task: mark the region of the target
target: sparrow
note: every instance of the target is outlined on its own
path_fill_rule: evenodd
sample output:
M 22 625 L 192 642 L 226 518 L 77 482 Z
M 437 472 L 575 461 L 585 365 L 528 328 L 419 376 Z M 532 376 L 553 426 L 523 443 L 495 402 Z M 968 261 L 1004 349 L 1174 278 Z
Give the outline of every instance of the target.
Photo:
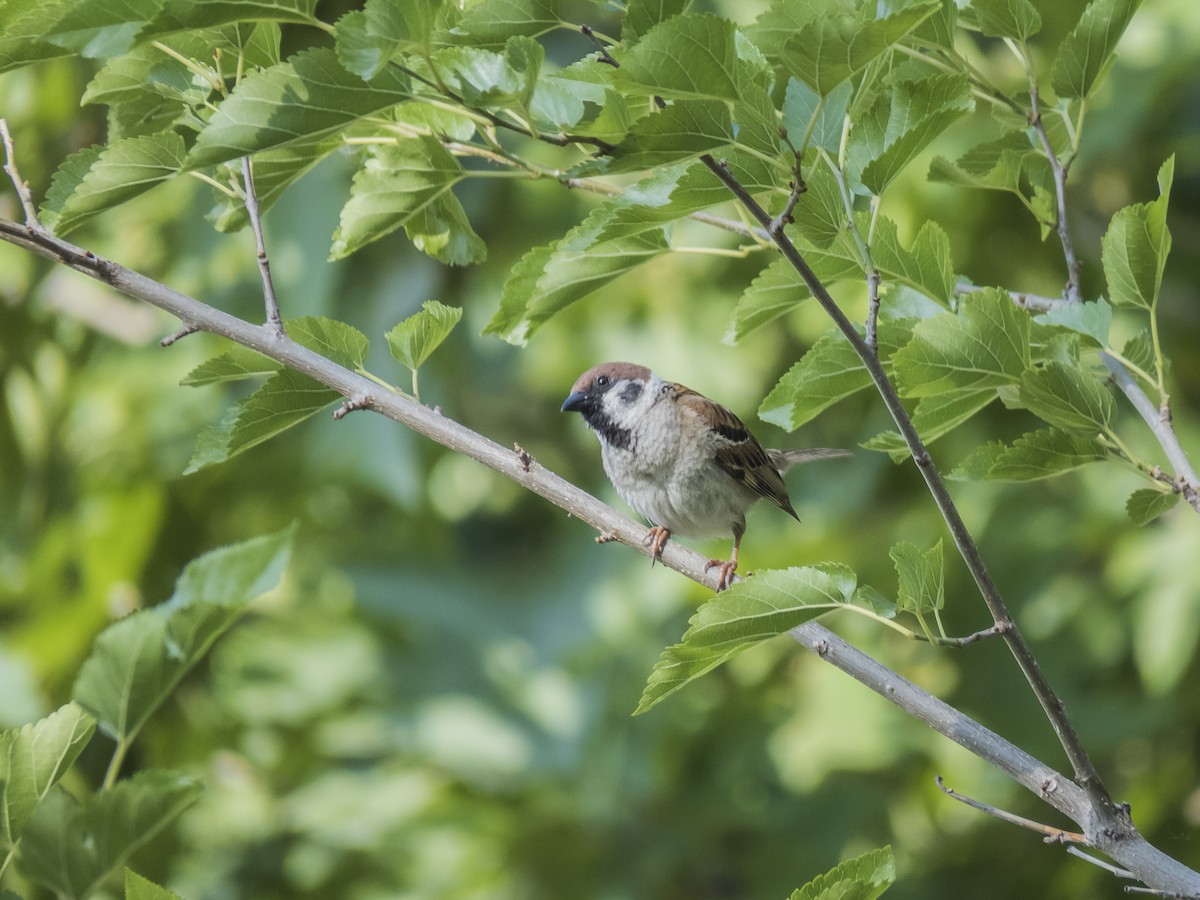
M 740 543 L 746 527 L 745 511 L 763 497 L 798 521 L 782 476 L 792 465 L 813 460 L 850 456 L 846 450 L 818 448 L 789 450 L 764 449 L 742 421 L 725 407 L 680 384 L 664 380 L 644 366 L 626 362 L 609 362 L 592 368 L 578 378 L 560 410 L 580 413 L 600 440 L 604 470 L 622 499 L 653 524 L 645 537 L 654 563 L 672 534 L 700 538 L 732 534 L 733 545 L 730 559 L 709 559 L 704 570 L 718 569 L 717 590 L 727 589 L 737 568 Z

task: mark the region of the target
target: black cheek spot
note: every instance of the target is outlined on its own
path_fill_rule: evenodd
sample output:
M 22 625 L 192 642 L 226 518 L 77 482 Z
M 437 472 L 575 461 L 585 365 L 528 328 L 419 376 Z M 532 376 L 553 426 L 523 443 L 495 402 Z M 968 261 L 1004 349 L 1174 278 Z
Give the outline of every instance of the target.
M 639 398 L 643 390 L 643 386 L 639 382 L 629 381 L 622 389 L 619 395 L 622 400 L 627 403 L 633 403 Z

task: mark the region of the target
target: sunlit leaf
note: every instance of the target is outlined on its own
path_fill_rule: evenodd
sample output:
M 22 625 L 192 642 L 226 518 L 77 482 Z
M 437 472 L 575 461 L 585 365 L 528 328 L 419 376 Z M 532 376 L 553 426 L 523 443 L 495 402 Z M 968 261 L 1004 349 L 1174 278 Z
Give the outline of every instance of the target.
M 1095 301 L 1061 305 L 1033 318 L 1036 323 L 1066 328 L 1089 339 L 1089 344 L 1098 347 L 1107 346 L 1108 335 L 1112 320 L 1112 308 L 1102 296 Z
M 20 67 L 36 61 L 64 56 L 70 53 L 68 49 L 45 40 L 45 33 L 62 15 L 73 4 L 74 0 L 8 0 L 0 5 L 0 72 Z
M 793 892 L 789 900 L 875 900 L 896 880 L 895 861 L 889 845 L 842 862 Z
M 739 96 L 736 67 L 735 28 L 731 21 L 706 14 L 682 14 L 652 27 L 622 59 L 618 77 L 622 84 L 665 98 L 736 100 Z
M 1100 379 L 1077 363 L 1069 364 L 1055 360 L 1043 366 L 1027 370 L 1021 377 L 1019 399 L 1033 413 L 1052 425 L 1066 430 L 1094 434 L 1106 429 L 1115 414 L 1115 401 Z
M 621 43 L 630 48 L 654 26 L 682 12 L 687 4 L 687 0 L 630 0 L 626 4 L 625 15 L 622 21 Z
M 147 879 L 126 867 L 125 872 L 125 900 L 183 900 L 179 895 Z
M 13 846 L 39 803 L 63 776 L 90 740 L 95 728 L 95 719 L 75 703 L 69 703 L 39 721 L 17 728 L 0 731 L 0 849 L 7 849 Z
M 1116 46 L 1134 14 L 1141 4 L 1141 0 L 1094 0 L 1085 9 L 1077 24 L 1060 45 L 1055 61 L 1052 78 L 1053 90 L 1062 98 L 1084 98 L 1089 94 L 1111 61 Z
M 643 117 L 634 123 L 627 136 L 613 152 L 613 172 L 634 171 L 677 162 L 717 150 L 734 142 L 733 124 L 728 104 L 719 101 L 703 100 L 680 100 L 660 111 Z
M 982 33 L 990 37 L 1011 38 L 1018 41 L 1024 41 L 1041 29 L 1041 18 L 1033 4 L 1028 0 L 972 0 L 971 5 L 976 14 Z
M 398 324 L 386 334 L 386 339 L 393 357 L 403 365 L 412 370 L 418 369 L 450 333 L 463 316 L 461 308 L 445 306 L 434 299 L 424 302 L 421 310 Z
M 651 674 L 635 714 L 644 713 L 684 686 L 748 647 L 781 634 L 823 613 L 849 603 L 856 589 L 856 576 L 844 565 L 826 563 L 818 565 L 760 572 L 752 578 L 735 583 L 704 604 L 691 619 L 681 643 L 666 648 Z
M 345 68 L 366 80 L 373 78 L 399 53 L 414 48 L 428 49 L 431 35 L 440 5 L 439 0 L 406 0 L 402 4 L 391 0 L 367 0 L 364 9 L 351 11 L 338 20 L 335 31 L 336 51 L 339 60 Z
M 942 543 L 941 538 L 926 551 L 908 542 L 899 542 L 892 547 L 889 554 L 897 570 L 899 582 L 896 609 L 921 615 L 941 609 L 944 604 L 943 562 Z
M 973 450 L 948 477 L 957 480 L 972 480 L 1027 481 L 1056 476 L 1084 465 L 1109 458 L 1108 450 L 1095 439 L 1054 428 L 1048 428 L 1025 434 L 1009 447 L 998 441 L 992 441 Z
M 251 600 L 277 585 L 291 550 L 294 527 L 279 532 L 215 550 L 193 560 L 181 573 L 172 597 L 161 604 L 138 611 L 110 625 L 97 637 L 90 655 L 81 668 L 73 690 L 73 699 L 96 716 L 100 729 L 121 742 L 131 740 L 189 670 L 195 666 L 216 640 L 244 614 Z
M 1151 309 L 1156 306 L 1164 268 L 1171 245 L 1171 235 L 1166 223 L 1166 217 L 1174 171 L 1174 155 L 1164 163 L 1159 172 L 1160 195 L 1155 201 L 1128 206 L 1115 213 L 1102 240 L 1102 261 L 1111 300 L 1115 305 Z
M 1174 506 L 1180 500 L 1180 494 L 1169 491 L 1162 491 L 1148 488 L 1134 491 L 1127 500 L 1126 507 L 1127 514 L 1133 523 L 1140 526 L 1146 525 Z
M 997 399 L 997 391 L 991 388 L 977 389 L 965 388 L 922 397 L 912 414 L 913 424 L 925 444 L 929 444 L 961 425 Z M 893 430 L 880 433 L 862 444 L 865 449 L 887 452 L 895 462 L 901 462 L 911 456 L 911 451 L 899 432 Z

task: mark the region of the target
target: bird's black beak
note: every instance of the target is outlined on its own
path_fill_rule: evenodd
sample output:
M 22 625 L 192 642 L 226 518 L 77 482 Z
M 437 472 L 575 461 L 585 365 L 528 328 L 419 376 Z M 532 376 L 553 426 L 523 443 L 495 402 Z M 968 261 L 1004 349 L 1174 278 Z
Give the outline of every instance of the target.
M 575 411 L 582 412 L 589 403 L 589 399 L 586 393 L 581 391 L 575 391 L 568 396 L 562 405 L 560 411 L 566 412 L 571 411 Z

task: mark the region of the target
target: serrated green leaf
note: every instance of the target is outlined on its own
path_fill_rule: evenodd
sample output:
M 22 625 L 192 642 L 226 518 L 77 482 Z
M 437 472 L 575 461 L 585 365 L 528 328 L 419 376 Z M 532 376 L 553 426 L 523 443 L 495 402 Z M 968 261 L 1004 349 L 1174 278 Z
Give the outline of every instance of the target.
M 1052 88 L 1062 98 L 1081 99 L 1089 94 L 1109 64 L 1118 42 L 1142 0 L 1094 0 L 1085 9 L 1076 25 L 1063 41 L 1058 50 L 1052 76 Z
M 1160 516 L 1176 504 L 1180 498 L 1179 493 L 1159 491 L 1153 488 L 1135 490 L 1127 500 L 1126 507 L 1127 514 L 1133 523 L 1139 526 L 1144 526 Z
M 23 836 L 19 867 L 25 876 L 69 900 L 82 900 L 93 892 L 108 875 L 122 867 L 129 858 L 175 820 L 203 791 L 203 783 L 193 776 L 158 770 L 146 770 L 93 795 L 82 805 L 60 787 L 50 793 L 36 811 Z
M 1166 223 L 1166 217 L 1174 171 L 1174 155 L 1164 163 L 1159 172 L 1160 196 L 1153 202 L 1128 206 L 1115 213 L 1102 240 L 1102 262 L 1112 302 L 1118 306 L 1135 307 L 1153 310 L 1156 306 L 1164 268 L 1171 245 L 1171 235 Z
M 251 600 L 274 587 L 280 579 L 291 550 L 294 526 L 283 531 L 214 550 L 190 562 L 180 575 L 172 597 L 161 604 L 138 611 L 108 626 L 96 639 L 91 653 L 81 668 L 73 690 L 73 699 L 95 716 L 102 731 L 117 740 L 129 743 L 189 670 L 195 666 L 216 640 L 244 614 Z
M 820 17 L 836 14 L 851 14 L 856 4 L 850 0 L 808 0 L 800 4 L 792 0 L 772 0 L 771 5 L 759 15 L 755 22 L 745 29 L 745 33 L 766 56 L 778 61 L 787 41 L 811 22 Z
M 1027 0 L 972 0 L 971 5 L 977 16 L 980 28 L 983 34 L 990 37 L 1009 38 L 1023 42 L 1041 29 L 1041 18 L 1033 4 Z
M 253 177 L 260 213 L 264 213 L 272 207 L 285 190 L 343 145 L 341 135 L 312 140 L 295 142 L 279 148 L 255 154 L 253 158 Z M 225 233 L 236 232 L 250 223 L 245 204 L 241 199 L 213 190 L 218 202 L 209 215 L 217 231 Z M 225 164 L 237 170 L 236 177 L 240 179 L 240 164 Z
M 842 13 L 824 16 L 809 22 L 783 44 L 780 52 L 783 65 L 790 74 L 798 78 L 822 96 L 827 95 L 835 88 L 888 50 L 941 8 L 940 2 L 912 4 L 883 18 L 864 19 Z M 875 9 L 872 5 L 869 11 L 872 16 Z
M 364 9 L 352 11 L 341 17 L 336 24 L 335 35 L 337 56 L 342 65 L 365 80 L 373 78 L 398 54 L 416 48 L 428 49 L 432 32 L 440 5 L 439 0 L 406 0 L 402 4 L 391 0 L 367 0 Z
M 126 867 L 125 872 L 125 900 L 183 900 L 179 895 L 147 879 Z
M 683 12 L 688 0 L 630 0 L 627 4 L 621 30 L 621 43 L 627 47 L 631 47 L 655 25 Z
M 819 249 L 829 249 L 839 237 L 847 236 L 848 213 L 837 180 L 827 165 L 816 167 L 805 175 L 806 190 L 801 196 L 793 215 L 796 222 L 788 227 L 799 233 L 809 242 Z M 861 258 L 856 246 L 848 255 L 861 266 Z
M 1000 190 L 1021 194 L 1022 174 L 1028 159 L 1036 154 L 1024 132 L 1014 130 L 997 139 L 979 144 L 961 156 L 955 163 L 940 156 L 935 157 L 930 163 L 929 180 L 979 189 Z
M 463 316 L 461 308 L 447 306 L 435 300 L 429 300 L 424 303 L 421 310 L 398 324 L 385 336 L 393 357 L 410 370 L 417 370 L 450 333 Z
M 501 47 L 513 36 L 537 37 L 565 24 L 560 15 L 561 0 L 483 0 L 468 7 L 452 33 L 456 39 L 481 47 Z
M 806 84 L 794 77 L 788 79 L 783 108 L 783 123 L 793 143 L 800 149 L 800 142 L 805 134 L 809 135 L 808 145 L 819 147 L 836 154 L 840 146 L 844 124 L 853 91 L 853 85 L 847 80 L 823 97 Z
M 706 100 L 678 100 L 660 111 L 642 117 L 633 124 L 627 136 L 613 151 L 611 172 L 616 173 L 641 170 L 695 158 L 702 154 L 713 152 L 734 142 L 733 124 L 729 106 L 725 102 Z
M 841 400 L 869 386 L 872 382 L 858 355 L 839 331 L 833 329 L 817 341 L 803 357 L 786 373 L 763 401 L 758 412 L 759 418 L 792 431 Z M 880 356 L 886 358 L 910 339 L 913 322 L 906 320 L 880 320 L 878 330 Z
M 936 544 L 925 551 L 908 542 L 899 542 L 892 547 L 889 554 L 895 565 L 899 581 L 897 601 L 897 609 L 921 615 L 941 609 L 944 603 L 943 563 L 942 541 L 940 537 Z
M 929 220 L 919 230 L 910 250 L 905 250 L 899 239 L 895 223 L 883 216 L 877 216 L 872 244 L 873 261 L 887 280 L 894 281 L 912 288 L 947 307 L 952 303 L 954 294 L 954 276 L 949 237 L 937 222 Z
M 915 327 L 912 340 L 893 357 L 893 364 L 902 396 L 921 397 L 961 388 L 995 388 L 1016 384 L 1029 364 L 1030 316 L 1016 306 L 1004 291 L 988 288 L 963 298 L 957 314 L 945 313 L 922 320 Z
M 898 81 L 886 94 L 881 94 L 851 131 L 847 155 L 847 166 L 853 179 L 861 183 L 873 194 L 880 195 L 891 182 L 927 145 L 944 132 L 949 125 L 973 107 L 969 83 L 964 75 L 940 73 L 915 80 Z
M 1129 339 L 1125 344 L 1122 350 L 1122 356 L 1127 360 L 1137 366 L 1144 372 L 1151 373 L 1155 372 L 1155 355 L 1152 336 L 1148 330 L 1142 330 Z
M 396 105 L 409 98 L 408 77 L 393 69 L 386 69 L 368 83 L 340 66 L 332 49 L 314 49 L 292 56 L 288 61 L 245 77 L 200 133 L 188 157 L 189 167 L 202 167 L 298 141 L 316 139 L 340 130 L 358 119 Z
M 1069 364 L 1056 360 L 1043 366 L 1027 370 L 1021 377 L 1019 399 L 1030 411 L 1050 424 L 1066 430 L 1093 434 L 1106 430 L 1115 413 L 1115 403 L 1112 396 L 1098 378 L 1077 363 Z
M 364 334 L 348 324 L 330 318 L 309 316 L 290 320 L 286 323 L 287 332 L 293 340 L 344 367 L 353 370 L 362 370 L 369 347 L 368 339 Z
M 167 0 L 161 4 L 161 11 L 143 32 L 142 37 L 152 34 L 215 26 L 235 22 L 276 22 L 311 25 L 317 21 L 315 10 L 318 0 Z
M 925 444 L 929 444 L 956 428 L 984 409 L 998 397 L 993 388 L 977 389 L 968 389 L 950 391 L 920 398 L 912 417 L 914 426 Z M 862 444 L 865 449 L 887 452 L 895 462 L 901 462 L 910 457 L 912 453 L 898 431 L 885 431 L 875 436 Z
M 889 845 L 840 863 L 832 869 L 814 879 L 801 888 L 794 891 L 789 900 L 876 900 L 895 880 L 895 860 Z
M 54 186 L 41 210 L 43 224 L 52 228 L 59 237 L 65 235 L 96 214 L 137 196 L 178 173 L 183 165 L 185 153 L 183 139 L 172 131 L 158 134 L 122 139 L 100 149 L 98 153 L 84 152 L 68 159 L 56 174 Z
M 871 586 L 863 584 L 859 586 L 855 591 L 852 598 L 853 603 L 871 609 L 876 615 L 890 619 L 895 617 L 897 611 L 895 602 Z
M 611 237 L 603 236 L 607 224 L 620 212 L 621 206 L 609 204 L 595 208 L 585 220 L 560 240 L 531 250 L 514 267 L 503 287 L 499 309 L 484 331 L 521 345 L 550 317 L 611 281 L 666 251 L 669 246 L 665 229 L 660 226 L 628 228 Z
M 736 68 L 735 27 L 731 21 L 708 14 L 681 14 L 653 26 L 622 59 L 617 81 L 628 88 L 668 99 L 711 99 L 732 101 L 740 98 Z
M 74 703 L 68 703 L 39 721 L 17 728 L 0 731 L 0 849 L 11 849 L 20 838 L 22 831 L 40 802 L 67 771 L 91 738 L 96 724 L 94 718 Z
M 139 33 L 158 13 L 162 0 L 78 0 L 66 8 L 66 12 L 42 35 L 46 41 L 89 58 L 101 58 L 119 55 L 132 47 Z
M 665 648 L 650 677 L 634 715 L 644 713 L 670 695 L 747 647 L 783 633 L 821 614 L 850 602 L 856 587 L 856 577 L 850 569 L 840 564 L 826 563 L 819 565 L 764 571 L 745 581 L 736 582 L 703 605 L 691 619 L 681 643 Z
M 1099 347 L 1107 346 L 1108 335 L 1112 320 L 1112 308 L 1103 297 L 1095 301 L 1067 304 L 1056 307 L 1034 318 L 1034 322 L 1039 324 L 1066 328 L 1089 339 L 1089 345 Z
M 69 51 L 44 39 L 45 33 L 67 10 L 75 0 L 8 0 L 0 5 L 0 73 L 34 62 L 68 55 Z
M 1048 428 L 1025 434 L 1009 447 L 998 441 L 993 441 L 976 448 L 948 477 L 957 480 L 1031 481 L 1055 476 L 1093 462 L 1101 461 L 1109 457 L 1104 446 L 1094 439 L 1054 428 Z
M 417 247 L 442 262 L 458 265 L 480 262 L 486 255 L 486 246 L 470 226 L 461 204 L 451 191 L 452 187 L 468 175 L 459 163 L 434 137 L 424 135 L 373 148 L 354 178 L 350 199 L 343 208 L 339 226 L 334 235 L 330 258 L 344 258 L 367 244 L 401 227 Z
M 752 332 L 783 315 L 811 296 L 807 285 L 787 260 L 779 257 L 755 278 L 740 298 L 729 320 L 723 340 L 734 345 Z M 819 280 L 828 286 L 842 279 L 858 277 L 861 273 L 857 266 L 829 256 L 809 255 L 808 260 Z
M 180 383 L 189 386 L 198 386 L 242 380 L 262 375 L 269 375 L 281 369 L 279 363 L 257 352 L 241 346 L 235 346 L 230 350 L 195 367 Z

